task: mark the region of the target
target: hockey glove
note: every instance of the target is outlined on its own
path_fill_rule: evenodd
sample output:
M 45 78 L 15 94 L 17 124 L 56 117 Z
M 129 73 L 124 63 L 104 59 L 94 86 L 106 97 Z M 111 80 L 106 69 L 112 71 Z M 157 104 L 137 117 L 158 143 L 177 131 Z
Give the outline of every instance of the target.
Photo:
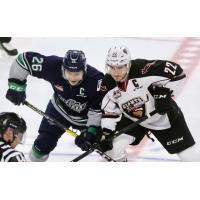
M 100 150 L 104 152 L 111 150 L 112 150 L 113 146 L 112 136 L 113 136 L 115 131 L 109 130 L 111 129 L 103 128 L 103 135 L 102 139 L 103 138 L 99 145 Z
M 102 132 L 100 127 L 97 127 L 92 126 L 88 127 L 85 131 L 81 132 L 81 134 L 75 138 L 75 144 L 79 147 L 80 147 L 82 151 L 87 151 L 91 148 L 94 143 L 98 143 L 100 141 L 102 133 L 100 132 Z
M 168 88 L 160 86 L 153 85 L 151 84 L 148 88 L 148 89 L 150 93 L 153 97 L 155 101 L 155 107 L 159 114 L 163 115 L 164 114 L 173 108 L 172 105 L 172 100 L 171 96 L 173 91 Z
M 20 105 L 26 98 L 26 92 L 25 94 L 26 86 L 26 80 L 22 81 L 12 78 L 14 79 L 8 79 L 8 84 L 9 88 L 6 94 L 6 98 L 16 105 Z

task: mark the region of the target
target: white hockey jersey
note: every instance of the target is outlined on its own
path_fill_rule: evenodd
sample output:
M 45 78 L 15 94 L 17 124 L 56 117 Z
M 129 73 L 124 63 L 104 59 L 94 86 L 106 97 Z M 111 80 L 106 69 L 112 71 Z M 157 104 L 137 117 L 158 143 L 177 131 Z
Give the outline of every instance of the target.
M 163 85 L 173 91 L 173 96 L 177 95 L 186 77 L 184 73 L 182 68 L 177 64 L 171 61 L 155 60 L 136 59 L 131 61 L 131 65 L 128 78 L 126 82 L 122 84 L 116 83 L 110 74 L 106 74 L 106 75 L 103 81 L 101 89 L 104 96 L 102 102 L 102 109 L 105 114 L 109 113 L 117 114 L 121 116 L 122 114 L 133 121 L 135 121 L 149 113 L 155 109 L 155 102 L 151 94 L 149 93 L 148 88 L 151 84 Z M 173 121 L 173 114 L 169 115 L 168 113 L 163 115 L 157 114 L 149 118 L 140 124 L 140 125 L 149 129 L 157 130 L 161 130 L 165 129 L 170 128 Z M 106 118 L 102 118 L 101 124 L 102 128 L 107 128 L 111 130 L 115 130 L 116 124 L 120 119 L 120 116 L 118 119 Z M 179 109 L 175 102 L 174 102 L 178 110 Z

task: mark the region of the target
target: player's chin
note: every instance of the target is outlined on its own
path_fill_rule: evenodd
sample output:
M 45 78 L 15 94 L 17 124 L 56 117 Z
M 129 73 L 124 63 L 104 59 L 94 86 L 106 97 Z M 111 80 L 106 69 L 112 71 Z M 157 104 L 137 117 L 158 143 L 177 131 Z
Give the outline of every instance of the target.
M 74 86 L 77 85 L 78 85 L 79 81 L 69 81 L 70 85 Z
M 122 79 L 121 77 L 113 77 L 116 82 L 120 82 Z

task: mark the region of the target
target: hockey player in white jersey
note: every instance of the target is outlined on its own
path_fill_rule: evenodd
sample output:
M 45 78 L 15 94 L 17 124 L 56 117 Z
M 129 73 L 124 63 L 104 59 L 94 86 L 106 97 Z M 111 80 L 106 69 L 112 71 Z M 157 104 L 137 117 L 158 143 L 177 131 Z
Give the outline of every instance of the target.
M 182 161 L 200 161 L 200 151 L 196 150 L 195 142 L 191 134 L 185 121 L 183 113 L 174 100 L 175 97 L 186 77 L 181 67 L 176 63 L 164 60 L 149 60 L 141 59 L 131 60 L 131 55 L 129 49 L 124 46 L 114 46 L 109 49 L 106 60 L 106 65 L 107 73 L 102 83 L 101 89 L 103 93 L 102 109 L 105 114 L 111 114 L 120 116 L 117 119 L 113 118 L 102 118 L 101 125 L 106 139 L 100 144 L 103 151 L 117 161 L 123 161 L 127 160 L 126 149 L 128 145 L 135 145 L 139 144 L 143 137 L 151 132 L 168 152 L 171 154 L 177 154 Z M 151 112 L 156 109 L 158 113 L 143 122 L 133 129 L 117 137 L 113 140 L 109 139 L 113 134 Z
M 16 150 L 15 149 L 16 146 L 23 141 L 24 134 L 26 130 L 26 123 L 23 118 L 22 118 L 15 113 L 11 112 L 3 112 L 1 113 L 0 114 L 0 161 L 3 162 L 24 162 L 26 161 L 25 157 L 23 153 Z

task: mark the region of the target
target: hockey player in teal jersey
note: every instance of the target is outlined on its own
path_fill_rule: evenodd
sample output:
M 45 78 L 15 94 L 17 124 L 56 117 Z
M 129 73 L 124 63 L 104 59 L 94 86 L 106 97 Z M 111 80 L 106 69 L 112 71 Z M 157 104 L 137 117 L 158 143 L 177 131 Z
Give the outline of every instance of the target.
M 12 64 L 10 71 L 8 82 L 9 82 L 9 88 L 5 97 L 16 105 L 21 105 L 26 98 L 26 93 L 27 77 L 31 75 L 32 76 L 46 80 L 50 83 L 54 91 L 52 98 L 49 102 L 46 109 L 46 114 L 60 122 L 67 128 L 72 127 L 81 131 L 81 135 L 75 138 L 75 143 L 83 150 L 88 150 L 93 143 L 98 139 L 97 134 L 100 130 L 101 110 L 100 101 L 101 103 L 101 95 L 100 88 L 101 82 L 104 76 L 102 72 L 99 71 L 95 68 L 87 64 L 84 52 L 79 50 L 69 50 L 64 57 L 54 56 L 46 56 L 36 52 L 27 52 L 20 54 Z M 58 141 L 64 131 L 55 125 L 51 124 L 43 117 L 39 130 L 39 134 L 34 143 L 30 155 L 30 161 L 46 161 L 48 158 L 50 153 L 57 145 Z

